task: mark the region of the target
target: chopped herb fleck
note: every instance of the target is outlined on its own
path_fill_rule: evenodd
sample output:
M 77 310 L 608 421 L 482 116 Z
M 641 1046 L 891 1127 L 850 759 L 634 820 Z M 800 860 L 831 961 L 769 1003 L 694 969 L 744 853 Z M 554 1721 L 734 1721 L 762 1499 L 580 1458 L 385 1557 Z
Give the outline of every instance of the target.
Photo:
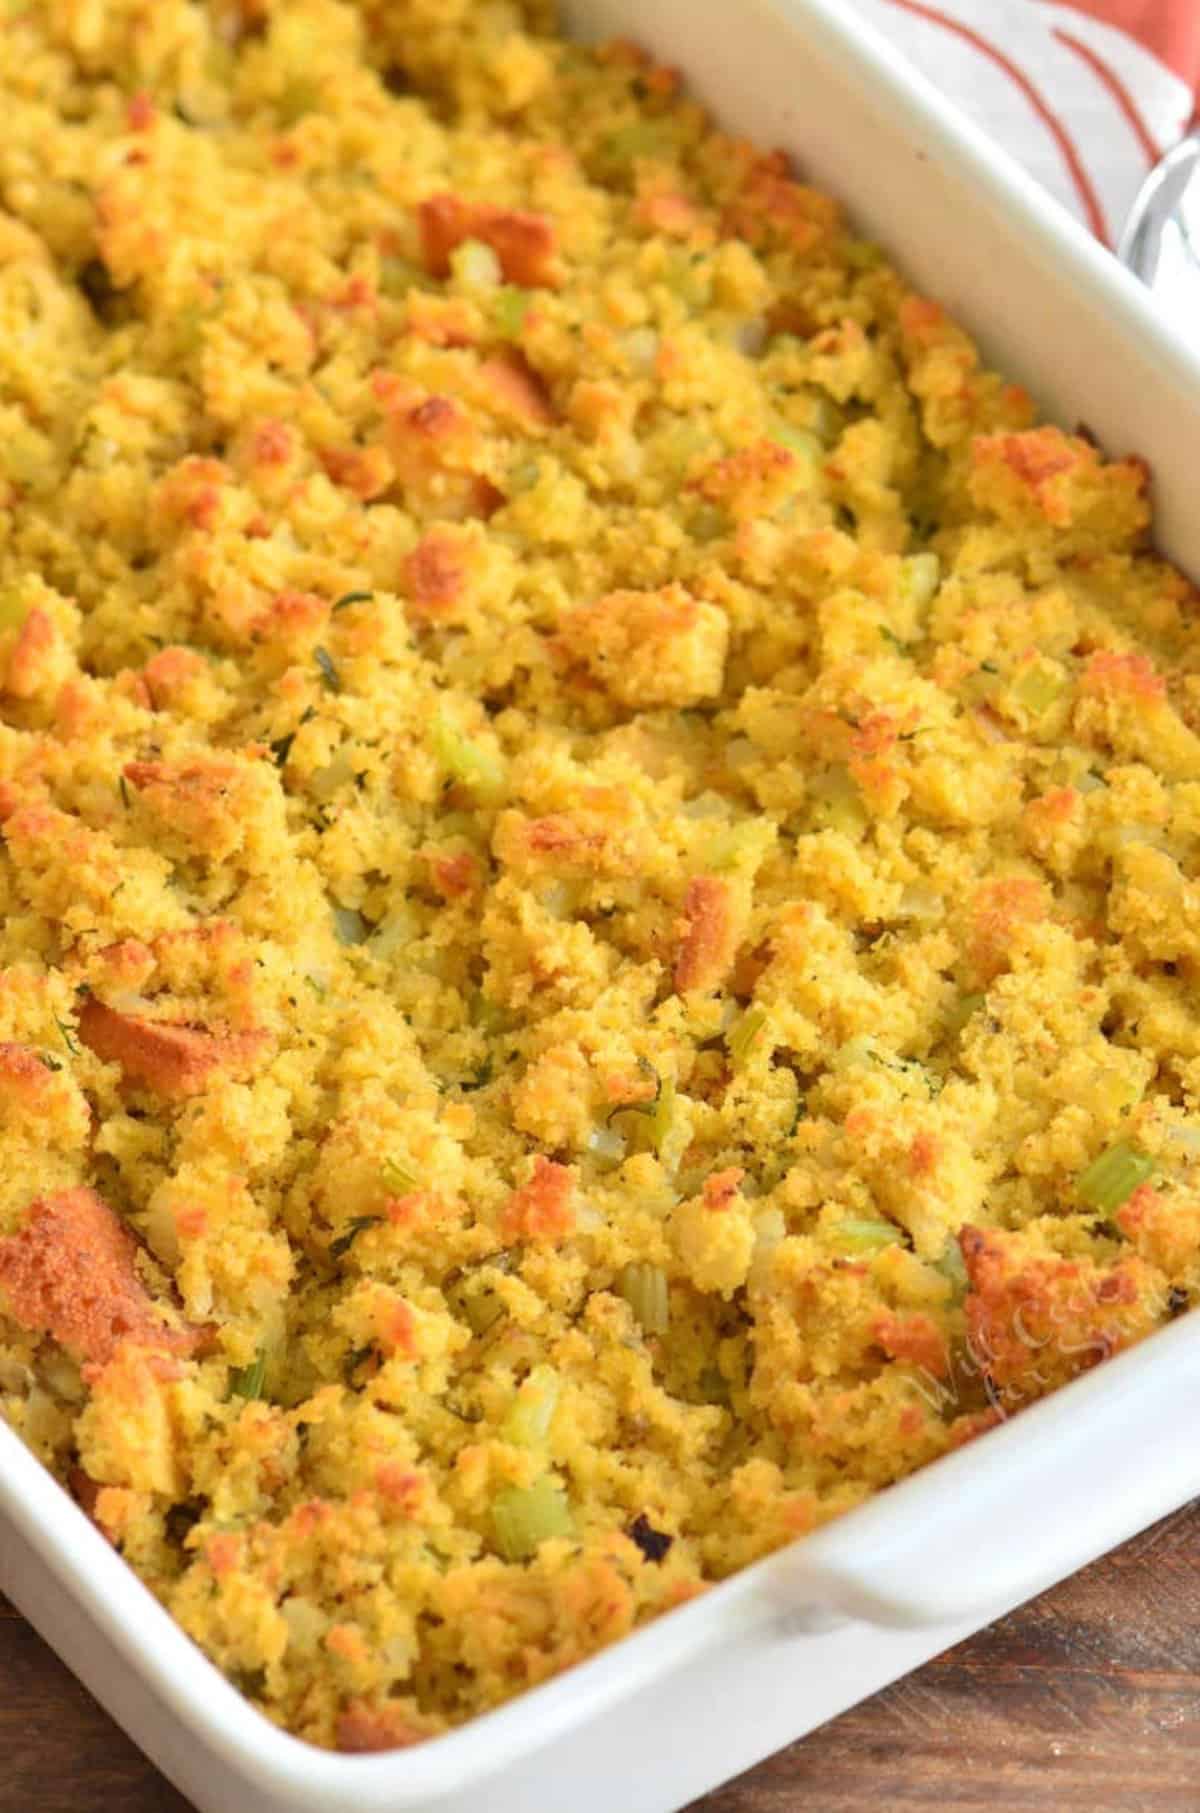
M 66 1048 L 72 1056 L 80 1055 L 80 1047 L 70 1027 L 55 1014 L 55 1023 L 62 1038 Z
M 465 1092 L 471 1092 L 481 1089 L 491 1082 L 494 1074 L 494 1066 L 492 1058 L 488 1055 L 474 1072 L 460 1082 L 460 1088 Z
M 123 772 L 118 778 L 118 787 L 123 806 L 128 811 L 131 807 L 131 799 L 127 780 Z
M 1190 1306 L 1190 1296 L 1187 1290 L 1179 1286 L 1172 1286 L 1168 1294 L 1167 1303 L 1168 1314 L 1173 1318 L 1180 1316 L 1187 1311 Z
M 323 684 L 326 690 L 335 695 L 342 691 L 342 683 L 340 673 L 328 651 L 322 646 L 317 646 L 314 651 L 314 658 L 321 674 Z
M 905 654 L 909 653 L 909 645 L 905 642 L 887 625 L 879 624 L 879 630 L 881 637 L 895 649 L 898 653 Z
M 345 1364 L 345 1375 L 349 1380 L 359 1367 L 372 1357 L 375 1351 L 373 1344 L 369 1344 L 348 1352 Z
M 64 1067 L 60 1059 L 44 1053 L 40 1055 L 40 1060 L 46 1069 L 52 1072 L 61 1072 Z
M 637 1061 L 638 1069 L 654 1082 L 654 1094 L 647 1098 L 640 1098 L 619 1103 L 612 1108 L 606 1117 L 607 1126 L 616 1115 L 629 1112 L 640 1114 L 649 1118 L 653 1118 L 663 1090 L 663 1080 L 659 1072 L 645 1057 L 639 1056 Z
M 650 1523 L 645 1514 L 641 1512 L 626 1529 L 628 1535 L 648 1561 L 657 1563 L 663 1560 L 673 1545 L 674 1539 L 671 1535 L 657 1530 Z
M 372 1226 L 379 1225 L 383 1219 L 378 1214 L 353 1218 L 346 1231 L 335 1239 L 328 1248 L 331 1257 L 340 1258 L 348 1251 L 360 1233 Z
M 373 601 L 375 595 L 369 591 L 352 591 L 338 598 L 333 604 L 331 608 L 332 613 L 336 613 L 356 603 Z

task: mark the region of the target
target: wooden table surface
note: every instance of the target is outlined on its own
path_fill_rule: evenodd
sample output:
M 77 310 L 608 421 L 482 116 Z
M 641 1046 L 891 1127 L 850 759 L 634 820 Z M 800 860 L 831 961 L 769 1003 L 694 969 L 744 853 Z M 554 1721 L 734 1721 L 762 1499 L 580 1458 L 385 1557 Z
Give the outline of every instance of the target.
M 697 1804 L 695 1813 L 892 1813 L 896 1809 L 949 1813 L 1200 1813 L 1200 1505 L 1200 1500 L 1065 1584 Z M 12 1609 L 0 1599 L 0 1813 L 189 1813 L 189 1806 L 154 1771 Z

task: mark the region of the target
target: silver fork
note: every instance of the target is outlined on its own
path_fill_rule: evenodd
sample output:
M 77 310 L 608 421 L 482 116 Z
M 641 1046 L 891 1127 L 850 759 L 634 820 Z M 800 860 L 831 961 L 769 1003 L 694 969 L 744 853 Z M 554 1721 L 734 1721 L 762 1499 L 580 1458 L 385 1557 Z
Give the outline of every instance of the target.
M 1194 130 L 1176 145 L 1151 172 L 1138 195 L 1121 236 L 1117 256 L 1146 283 L 1179 328 L 1200 340 L 1200 130 Z

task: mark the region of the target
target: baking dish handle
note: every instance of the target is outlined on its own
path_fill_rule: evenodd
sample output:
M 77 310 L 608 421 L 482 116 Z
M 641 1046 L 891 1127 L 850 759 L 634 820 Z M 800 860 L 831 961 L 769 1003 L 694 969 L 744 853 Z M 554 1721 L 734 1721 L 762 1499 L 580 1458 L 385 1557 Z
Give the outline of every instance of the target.
M 894 1627 L 981 1624 L 1035 1595 L 1200 1493 L 1200 1317 L 1198 1310 L 800 1542 L 791 1551 L 789 1610 L 808 1629 L 839 1615 Z

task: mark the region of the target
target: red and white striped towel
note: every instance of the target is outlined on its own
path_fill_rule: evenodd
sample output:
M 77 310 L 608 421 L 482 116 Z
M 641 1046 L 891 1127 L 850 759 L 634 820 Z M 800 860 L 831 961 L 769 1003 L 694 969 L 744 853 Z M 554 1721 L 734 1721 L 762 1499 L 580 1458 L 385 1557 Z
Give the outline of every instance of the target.
M 855 0 L 855 4 L 952 97 L 970 112 L 1106 243 L 1114 245 L 1147 169 L 1184 133 L 1194 114 L 1200 78 L 1200 4 L 1193 0 L 908 0 Z

